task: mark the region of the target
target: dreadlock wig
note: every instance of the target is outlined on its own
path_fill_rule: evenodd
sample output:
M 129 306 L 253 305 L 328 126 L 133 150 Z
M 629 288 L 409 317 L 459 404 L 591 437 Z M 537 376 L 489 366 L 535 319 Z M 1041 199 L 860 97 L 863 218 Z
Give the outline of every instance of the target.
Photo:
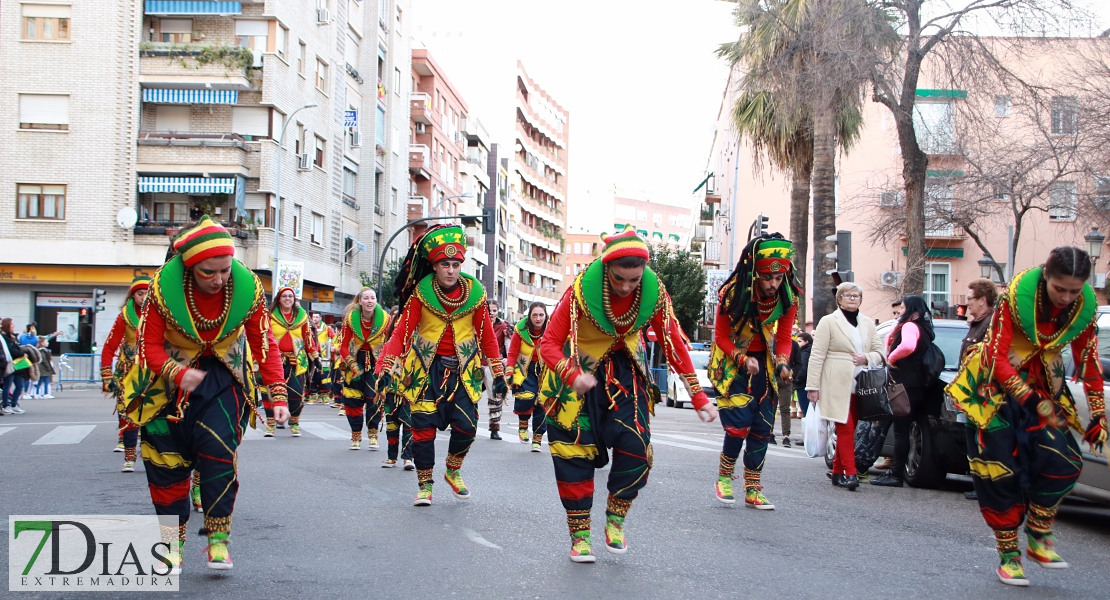
M 414 241 L 409 250 L 394 282 L 398 295 L 398 306 L 404 306 L 422 279 L 433 272 L 434 263 L 441 260 L 456 260 L 461 261 L 465 259 L 466 242 L 465 233 L 459 225 L 447 225 L 441 224 L 429 228 Z
M 785 283 L 777 291 L 784 310 L 799 302 L 802 292 L 791 260 L 793 256 L 793 244 L 779 233 L 760 235 L 749 242 L 742 252 L 739 262 L 718 293 L 720 312 L 729 316 L 732 328 L 736 328 L 746 321 L 750 322 L 757 328 L 762 327 L 758 309 L 758 303 L 754 297 L 758 277 L 762 274 L 785 273 Z

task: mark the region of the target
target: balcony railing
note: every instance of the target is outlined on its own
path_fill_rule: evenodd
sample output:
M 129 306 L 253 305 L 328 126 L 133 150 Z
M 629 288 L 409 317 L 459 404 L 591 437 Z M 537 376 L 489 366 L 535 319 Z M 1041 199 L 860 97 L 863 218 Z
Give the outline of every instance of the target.
M 345 69 L 348 74 L 360 84 L 361 84 L 365 81 L 360 75 L 356 69 L 349 63 L 345 63 Z
M 410 105 L 411 119 L 415 122 L 427 125 L 432 124 L 431 116 L 433 114 L 431 97 L 427 94 L 422 92 L 412 92 L 410 95 Z
M 235 147 L 249 151 L 248 140 L 239 134 L 231 133 L 190 133 L 168 132 L 141 132 L 136 143 L 141 146 L 156 146 Z

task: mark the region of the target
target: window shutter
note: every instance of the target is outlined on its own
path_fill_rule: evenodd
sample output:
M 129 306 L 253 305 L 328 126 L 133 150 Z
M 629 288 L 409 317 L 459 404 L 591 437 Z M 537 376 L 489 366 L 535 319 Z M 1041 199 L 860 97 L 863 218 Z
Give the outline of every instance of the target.
M 156 108 L 156 130 L 160 132 L 177 132 L 186 133 L 190 131 L 190 118 L 191 106 L 159 105 Z
M 164 33 L 187 34 L 192 32 L 192 19 L 160 19 L 160 31 Z
M 236 20 L 236 36 L 258 36 L 267 37 L 269 33 L 269 21 L 257 20 Z
M 270 112 L 268 107 L 252 107 L 234 106 L 232 109 L 232 132 L 242 135 L 259 136 L 268 136 L 270 128 Z
M 22 16 L 27 17 L 62 18 L 70 18 L 72 8 L 68 5 L 22 4 Z
M 68 124 L 69 95 L 50 95 L 20 94 L 20 123 L 53 124 Z

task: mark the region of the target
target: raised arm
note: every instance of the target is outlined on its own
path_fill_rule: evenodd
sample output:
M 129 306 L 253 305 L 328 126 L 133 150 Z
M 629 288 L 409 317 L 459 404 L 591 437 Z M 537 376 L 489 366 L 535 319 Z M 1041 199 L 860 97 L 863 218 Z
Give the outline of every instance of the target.
M 398 321 L 389 339 L 385 344 L 379 358 L 376 363 L 375 373 L 380 374 L 384 368 L 391 368 L 398 357 L 402 356 L 408 351 L 412 337 L 420 321 L 422 312 L 420 301 L 414 297 L 410 297 L 403 310 L 398 317 Z

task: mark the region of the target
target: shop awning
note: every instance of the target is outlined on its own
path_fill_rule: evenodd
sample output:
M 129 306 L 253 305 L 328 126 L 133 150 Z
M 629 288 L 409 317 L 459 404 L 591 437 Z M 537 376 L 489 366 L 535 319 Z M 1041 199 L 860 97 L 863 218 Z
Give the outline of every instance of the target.
M 203 195 L 222 193 L 231 194 L 235 192 L 236 184 L 236 178 L 171 177 L 139 177 L 139 193 L 181 193 Z
M 242 13 L 241 2 L 202 0 L 146 0 L 145 5 L 145 13 L 149 15 L 236 15 Z
M 144 88 L 142 98 L 143 103 L 178 104 L 228 104 L 233 105 L 238 103 L 238 91 L 225 90 L 173 89 Z

